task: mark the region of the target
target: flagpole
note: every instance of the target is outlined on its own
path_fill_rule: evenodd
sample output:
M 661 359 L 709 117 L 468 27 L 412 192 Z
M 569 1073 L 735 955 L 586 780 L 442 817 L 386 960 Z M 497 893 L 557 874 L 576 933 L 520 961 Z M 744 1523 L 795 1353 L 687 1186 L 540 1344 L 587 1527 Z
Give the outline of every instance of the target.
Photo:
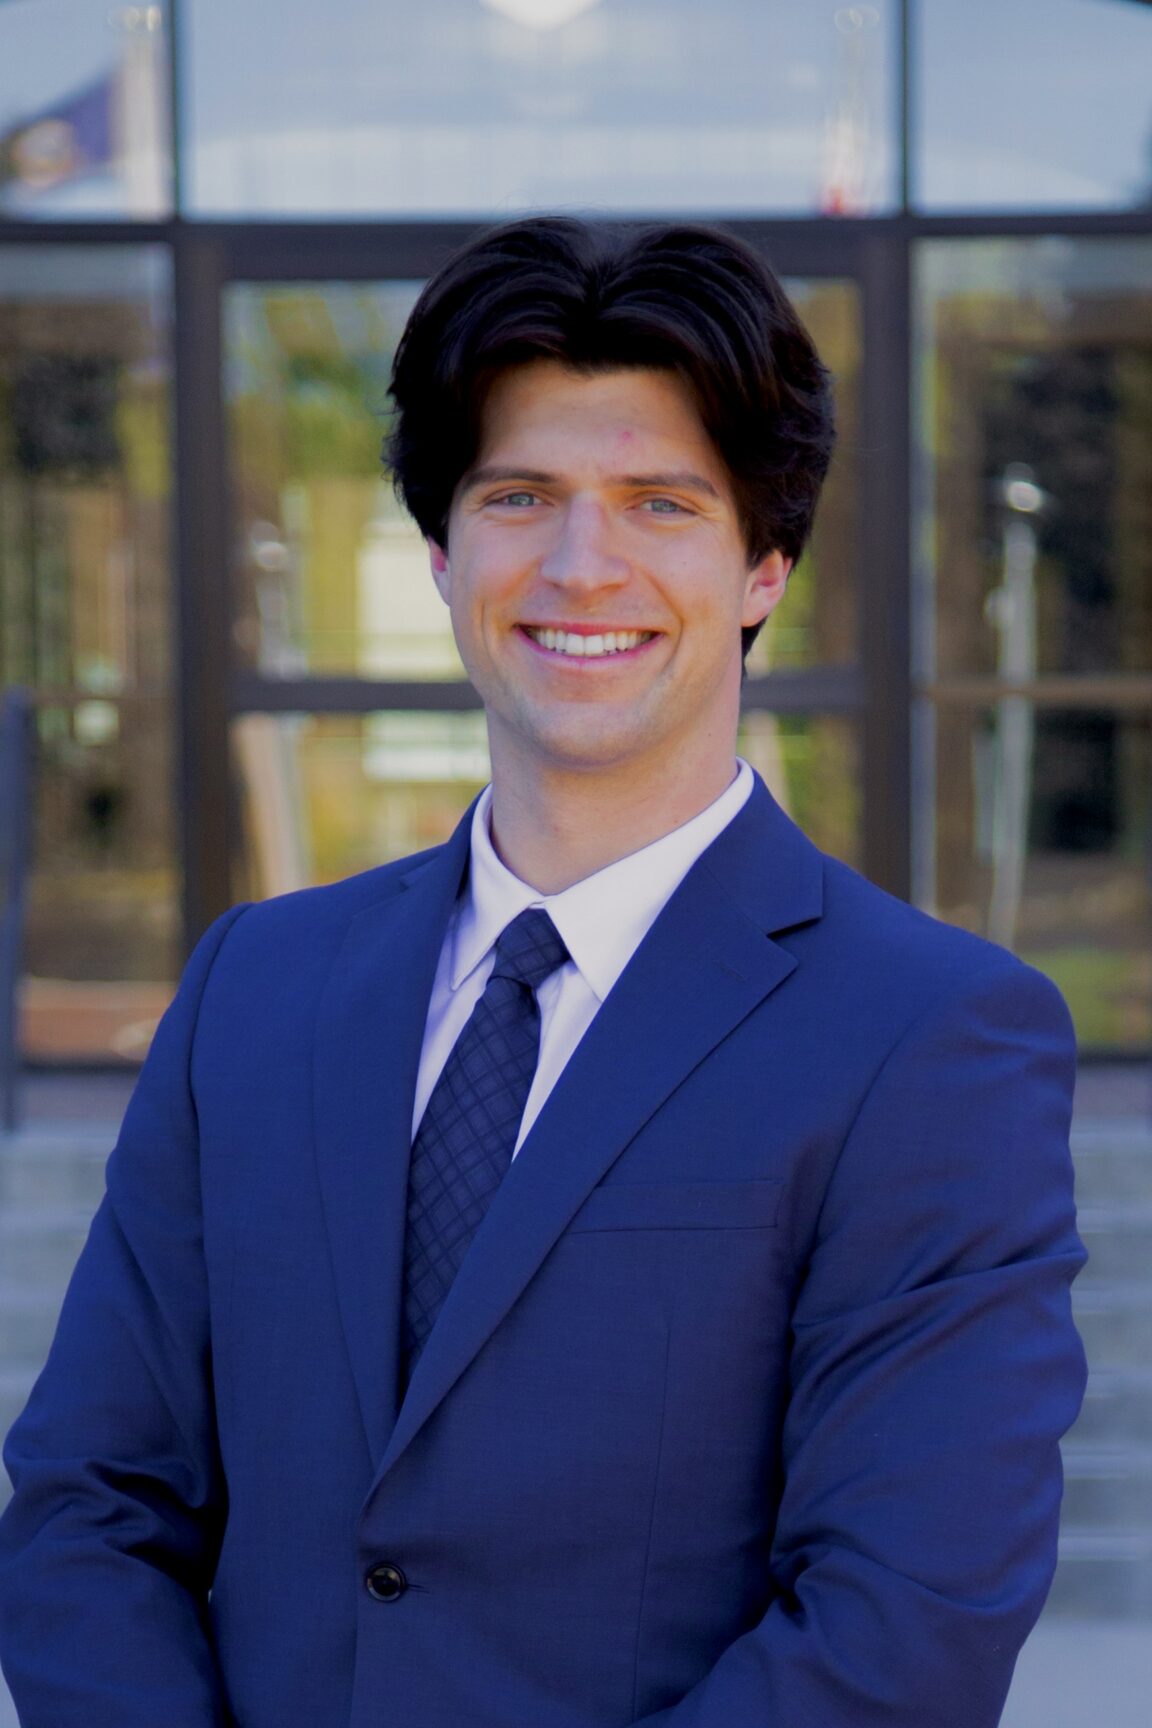
M 117 93 L 118 154 L 128 216 L 136 218 L 153 218 L 167 213 L 166 132 L 163 97 L 164 90 L 163 15 L 159 5 L 123 6 L 115 16 L 123 38 Z

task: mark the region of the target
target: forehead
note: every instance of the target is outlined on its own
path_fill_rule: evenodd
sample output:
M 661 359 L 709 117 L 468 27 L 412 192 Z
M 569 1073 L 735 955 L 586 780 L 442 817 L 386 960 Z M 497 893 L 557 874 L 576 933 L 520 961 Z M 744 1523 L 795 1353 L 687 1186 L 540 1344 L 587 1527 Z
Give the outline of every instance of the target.
M 582 372 L 548 359 L 511 367 L 497 376 L 486 395 L 481 417 L 479 460 L 513 456 L 521 446 L 536 448 L 542 443 L 559 449 L 588 442 L 608 455 L 640 448 L 679 452 L 722 472 L 722 466 L 704 428 L 689 387 L 674 371 L 649 368 L 623 368 Z

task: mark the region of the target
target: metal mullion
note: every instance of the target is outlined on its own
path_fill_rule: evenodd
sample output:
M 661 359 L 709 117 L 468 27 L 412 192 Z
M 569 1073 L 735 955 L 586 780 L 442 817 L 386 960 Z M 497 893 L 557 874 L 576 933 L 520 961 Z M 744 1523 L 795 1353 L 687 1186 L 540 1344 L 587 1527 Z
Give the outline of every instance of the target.
M 897 27 L 897 73 L 898 85 L 897 110 L 898 182 L 899 187 L 898 202 L 902 212 L 910 211 L 913 202 L 914 156 L 916 137 L 913 98 L 914 78 L 912 58 L 915 49 L 912 0 L 899 0 Z
M 864 676 L 859 665 L 781 669 L 762 675 L 747 678 L 742 686 L 741 707 L 743 712 L 762 711 L 781 713 L 830 713 L 856 715 L 862 712 L 865 688 Z
M 778 274 L 819 279 L 859 278 L 864 236 L 855 223 L 837 219 L 807 219 L 794 223 L 747 219 L 735 219 L 723 224 L 729 230 L 763 251 Z
M 231 677 L 230 710 L 233 716 L 257 713 L 371 714 L 383 710 L 453 711 L 475 711 L 481 707 L 481 700 L 471 684 L 463 680 L 427 681 L 385 680 L 355 677 L 305 677 L 289 679 L 270 679 L 250 671 L 236 670 Z
M 916 239 L 953 238 L 1114 237 L 1152 235 L 1152 209 L 1030 212 L 1026 213 L 967 211 L 935 214 L 915 213 L 907 218 L 911 235 Z
M 246 223 L 242 226 L 210 224 L 212 233 L 222 245 L 227 279 L 246 281 L 365 281 L 427 277 L 452 251 L 488 225 L 476 222 L 446 223 L 397 223 L 315 224 Z
M 222 252 L 217 242 L 185 225 L 174 246 L 175 314 L 175 615 L 179 732 L 179 814 L 184 869 L 182 907 L 185 942 L 189 948 L 212 920 L 230 905 L 231 815 L 228 726 L 231 611 L 222 357 Z
M 489 225 L 478 221 L 374 224 L 196 224 L 220 240 L 225 250 L 227 278 L 246 281 L 361 281 L 418 278 L 428 275 L 454 250 Z M 781 273 L 824 277 L 855 276 L 859 270 L 862 235 L 857 222 L 803 219 L 780 221 L 734 218 L 722 225 L 764 250 Z
M 177 217 L 181 215 L 184 199 L 182 152 L 181 148 L 184 131 L 180 76 L 181 44 L 179 39 L 181 0 L 167 0 L 166 17 L 167 44 L 168 48 L 167 65 L 169 93 L 169 147 L 171 154 L 171 189 L 173 210 Z
M 91 688 L 74 685 L 37 685 L 30 691 L 30 699 L 36 708 L 64 707 L 69 708 L 97 700 L 119 707 L 165 703 L 171 700 L 171 690 L 165 685 L 132 685 L 108 695 L 96 696 Z
M 448 251 L 487 226 L 489 222 L 386 222 L 341 224 L 177 218 L 151 220 L 36 220 L 0 218 L 0 246 L 38 244 L 151 244 L 173 242 L 180 229 L 223 247 L 228 279 L 275 280 L 287 273 L 303 280 L 388 278 L 424 274 Z M 822 275 L 855 274 L 868 247 L 878 236 L 903 235 L 905 239 L 960 238 L 1022 238 L 1050 236 L 1118 238 L 1152 236 L 1152 209 L 1094 211 L 992 212 L 975 210 L 950 213 L 894 212 L 868 217 L 727 218 L 711 211 L 699 219 L 719 224 L 772 252 L 778 248 L 788 272 Z
M 1128 713 L 1152 712 L 1152 674 L 1066 675 L 1053 674 L 1030 680 L 1009 681 L 990 676 L 955 677 L 937 680 L 916 688 L 915 696 L 939 706 L 983 708 L 1009 698 L 1028 700 L 1038 709 L 1091 711 L 1106 710 Z
M 72 222 L 12 220 L 0 218 L 0 249 L 7 245 L 17 246 L 42 245 L 50 246 L 119 245 L 155 245 L 173 242 L 176 224 L 169 217 L 154 221 L 122 220 L 94 221 L 89 220 Z
M 911 387 L 912 341 L 910 246 L 904 222 L 886 233 L 873 235 L 865 246 L 860 484 L 863 503 L 859 581 L 862 659 L 866 686 L 863 731 L 863 861 L 866 874 L 887 890 L 906 899 L 911 891 L 911 480 Z
M 256 713 L 371 713 L 383 710 L 474 711 L 482 704 L 473 686 L 465 680 L 385 680 L 351 676 L 274 679 L 240 668 L 231 676 L 229 710 L 232 716 Z M 863 708 L 864 678 L 859 666 L 817 666 L 784 669 L 747 679 L 741 692 L 744 711 L 857 713 Z

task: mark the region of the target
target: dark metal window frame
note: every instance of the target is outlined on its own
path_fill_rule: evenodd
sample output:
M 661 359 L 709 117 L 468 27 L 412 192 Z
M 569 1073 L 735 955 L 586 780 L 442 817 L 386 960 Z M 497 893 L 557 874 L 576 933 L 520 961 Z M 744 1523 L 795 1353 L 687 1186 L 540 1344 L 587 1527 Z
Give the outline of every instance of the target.
M 200 267 L 215 285 L 198 287 L 193 315 L 202 321 L 189 339 L 197 376 L 183 378 L 186 448 L 199 452 L 196 463 L 182 463 L 180 513 L 192 538 L 181 540 L 182 566 L 204 574 L 185 588 L 184 662 L 200 695 L 184 789 L 186 811 L 201 810 L 188 837 L 190 862 L 197 856 L 207 902 L 189 907 L 194 930 L 227 902 L 231 835 L 226 731 L 229 718 L 243 712 L 368 713 L 382 708 L 449 709 L 478 707 L 478 697 L 469 685 L 338 678 L 269 679 L 239 669 L 223 674 L 230 662 L 229 528 L 227 442 L 220 391 L 211 387 L 221 376 L 220 306 L 229 283 L 364 282 L 424 278 L 481 223 L 196 226 Z M 747 681 L 744 707 L 795 713 L 842 713 L 861 719 L 865 764 L 883 750 L 887 764 L 872 777 L 866 771 L 864 857 L 869 872 L 901 892 L 908 884 L 900 875 L 901 828 L 891 806 L 877 814 L 876 797 L 893 783 L 889 767 L 900 696 L 894 684 L 901 632 L 890 625 L 899 608 L 888 602 L 882 620 L 864 621 L 857 664 L 774 673 Z M 890 250 L 852 224 L 735 222 L 728 225 L 765 250 L 781 275 L 854 280 L 860 287 L 864 311 L 863 354 L 879 346 L 884 315 L 869 320 L 868 307 L 893 309 L 893 292 L 907 294 L 888 274 Z M 870 379 L 864 358 L 862 421 L 878 430 L 862 436 L 861 489 L 873 497 L 880 482 L 878 455 L 906 438 L 906 415 L 893 417 L 892 394 L 877 374 Z M 899 576 L 900 553 L 893 547 L 859 574 L 863 593 Z M 868 542 L 875 545 L 884 529 L 883 516 L 871 509 Z M 885 662 L 873 684 L 862 669 L 883 654 Z

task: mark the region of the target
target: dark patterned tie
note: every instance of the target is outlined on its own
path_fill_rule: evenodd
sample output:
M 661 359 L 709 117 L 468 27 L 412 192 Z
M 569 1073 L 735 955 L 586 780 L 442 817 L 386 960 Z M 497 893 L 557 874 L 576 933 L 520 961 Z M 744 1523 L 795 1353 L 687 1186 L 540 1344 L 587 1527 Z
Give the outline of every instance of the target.
M 541 1020 L 534 993 L 542 981 L 570 957 L 548 914 L 539 908 L 524 911 L 506 927 L 496 942 L 494 969 L 432 1092 L 413 1145 L 410 1164 L 405 1259 L 404 1328 L 402 1358 L 407 1379 L 431 1331 L 444 1300 L 494 1194 L 509 1167 L 538 1059 Z

